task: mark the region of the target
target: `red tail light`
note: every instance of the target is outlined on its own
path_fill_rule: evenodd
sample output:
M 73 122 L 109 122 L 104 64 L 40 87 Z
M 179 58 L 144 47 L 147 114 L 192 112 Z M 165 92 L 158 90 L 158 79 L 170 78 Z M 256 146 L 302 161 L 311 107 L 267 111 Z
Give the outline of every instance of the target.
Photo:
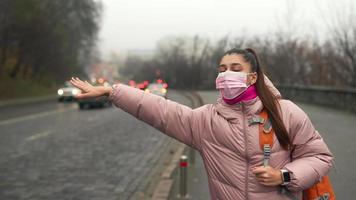
M 134 80 L 130 80 L 129 83 L 130 86 L 135 86 L 135 81 Z
M 141 89 L 145 88 L 145 85 L 143 84 L 138 84 L 138 88 Z

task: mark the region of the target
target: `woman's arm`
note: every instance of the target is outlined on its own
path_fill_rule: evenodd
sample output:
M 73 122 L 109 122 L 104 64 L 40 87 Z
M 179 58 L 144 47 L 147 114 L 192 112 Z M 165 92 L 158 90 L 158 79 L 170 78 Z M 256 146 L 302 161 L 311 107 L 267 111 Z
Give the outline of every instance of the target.
M 199 135 L 200 124 L 198 119 L 203 107 L 193 110 L 188 107 L 166 99 L 162 97 L 122 84 L 113 85 L 113 89 L 109 97 L 114 104 L 114 105 L 137 118 L 149 124 L 167 135 L 176 139 L 181 142 L 198 150 L 200 150 L 200 133 Z
M 73 77 L 70 82 L 77 88 L 81 89 L 82 93 L 77 95 L 76 98 L 89 98 L 107 95 L 112 102 L 119 108 L 139 119 L 147 123 L 171 137 L 175 138 L 181 142 L 194 148 L 200 151 L 200 128 L 204 113 L 205 107 L 201 107 L 193 110 L 188 107 L 169 100 L 167 100 L 162 97 L 148 93 L 146 93 L 141 90 L 127 86 L 123 84 L 117 84 L 112 87 L 97 86 L 93 86 L 87 82 Z
M 333 156 L 320 134 L 315 129 L 307 114 L 296 105 L 290 101 L 289 101 L 291 112 L 289 113 L 290 117 L 290 132 L 293 145 L 292 156 L 292 162 L 285 165 L 284 168 L 291 172 L 291 181 L 287 188 L 292 191 L 299 191 L 308 188 L 313 185 L 329 172 L 332 165 Z

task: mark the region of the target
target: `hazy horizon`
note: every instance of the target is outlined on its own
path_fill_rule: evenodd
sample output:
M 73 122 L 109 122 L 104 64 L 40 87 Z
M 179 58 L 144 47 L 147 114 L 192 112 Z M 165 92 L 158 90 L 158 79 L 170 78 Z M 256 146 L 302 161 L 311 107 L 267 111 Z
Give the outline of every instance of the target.
M 347 6 L 347 8 L 353 7 L 355 3 L 349 0 L 340 0 L 337 4 L 332 1 L 310 0 L 300 0 L 296 1 L 288 0 L 253 0 L 247 1 L 221 0 L 217 1 L 209 0 L 173 0 L 169 1 L 161 0 L 147 0 L 143 1 L 135 0 L 126 1 L 122 0 L 102 0 L 103 8 L 103 13 L 98 45 L 101 53 L 104 57 L 114 52 L 117 54 L 124 54 L 128 51 L 148 51 L 154 49 L 157 41 L 162 38 L 169 36 L 179 35 L 190 36 L 197 35 L 214 39 L 222 37 L 228 34 L 231 36 L 248 35 L 252 36 L 272 33 L 279 29 L 285 29 L 289 26 L 287 20 L 293 25 L 292 29 L 299 35 L 317 36 L 322 38 L 327 36 L 327 26 L 324 22 L 329 20 L 329 12 L 331 17 L 333 17 Z

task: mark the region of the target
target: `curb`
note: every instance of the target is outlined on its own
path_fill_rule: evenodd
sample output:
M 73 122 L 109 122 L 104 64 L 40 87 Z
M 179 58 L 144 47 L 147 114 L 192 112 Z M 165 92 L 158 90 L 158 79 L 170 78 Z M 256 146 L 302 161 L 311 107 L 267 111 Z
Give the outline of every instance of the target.
M 174 180 L 171 178 L 173 173 L 177 167 L 181 156 L 183 153 L 186 147 L 187 146 L 181 143 L 180 143 L 172 159 L 161 175 L 161 179 L 158 184 L 154 191 L 152 198 L 154 200 L 168 200 L 171 189 L 173 185 Z
M 180 143 L 172 159 L 167 167 L 166 167 L 161 176 L 161 179 L 157 185 L 154 191 L 152 198 L 154 200 L 169 200 L 170 196 L 170 193 L 175 181 L 173 176 L 171 175 L 175 172 L 179 171 L 178 168 L 178 163 L 180 162 L 180 158 L 183 153 L 188 149 L 188 151 L 190 147 L 182 143 Z M 179 91 L 179 93 L 188 99 L 191 103 L 191 107 L 195 108 L 200 106 L 204 104 L 203 103 L 201 96 L 196 92 L 192 91 Z
M 204 103 L 201 96 L 195 91 L 180 91 L 180 95 L 181 94 L 185 97 L 190 101 L 192 106 L 190 107 L 195 108 L 196 108 L 200 106 L 204 105 Z M 195 101 L 196 100 L 198 101 Z

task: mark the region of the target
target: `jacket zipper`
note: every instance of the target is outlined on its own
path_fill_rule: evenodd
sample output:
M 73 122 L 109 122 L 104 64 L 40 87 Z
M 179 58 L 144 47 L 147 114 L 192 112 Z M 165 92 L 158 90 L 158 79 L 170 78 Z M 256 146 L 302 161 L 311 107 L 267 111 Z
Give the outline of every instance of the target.
M 242 103 L 242 107 L 243 123 L 243 127 L 245 143 L 245 158 L 247 162 L 246 164 L 245 181 L 245 199 L 248 200 L 248 175 L 249 165 L 249 161 L 247 149 L 247 135 L 246 131 L 245 114 L 245 110 L 243 102 Z

